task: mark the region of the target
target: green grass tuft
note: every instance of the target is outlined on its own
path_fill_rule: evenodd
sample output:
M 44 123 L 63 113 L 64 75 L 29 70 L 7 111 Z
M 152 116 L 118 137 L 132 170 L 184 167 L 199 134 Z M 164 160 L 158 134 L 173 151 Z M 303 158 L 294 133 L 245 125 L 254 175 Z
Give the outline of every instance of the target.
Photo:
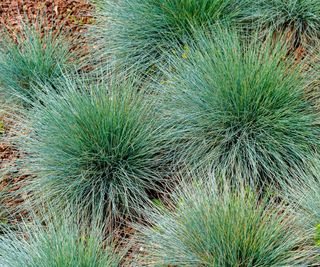
M 272 180 L 289 179 L 308 173 L 313 161 L 318 158 L 320 128 L 318 123 L 320 115 L 304 97 L 304 88 L 311 78 L 301 74 L 299 67 L 295 67 L 290 59 L 285 57 L 286 49 L 280 42 L 274 46 L 270 40 L 262 44 L 256 40 L 252 43 L 242 42 L 236 33 L 222 30 L 214 33 L 215 41 L 208 36 L 200 35 L 198 43 L 190 48 L 188 60 L 173 57 L 171 61 L 172 69 L 165 69 L 166 80 L 162 87 L 166 100 L 163 108 L 167 113 L 169 121 L 178 128 L 175 139 L 177 146 L 177 157 L 183 162 L 196 168 L 213 169 L 222 176 L 250 180 L 249 177 L 256 177 L 258 183 Z
M 138 241 L 146 253 L 144 258 L 147 266 L 244 266 L 248 267 L 259 266 L 298 266 L 310 263 L 314 260 L 315 247 L 306 245 L 305 240 L 307 232 L 299 228 L 295 217 L 281 203 L 277 204 L 272 200 L 258 198 L 255 192 L 244 189 L 233 191 L 227 187 L 218 191 L 214 184 L 209 181 L 192 185 L 188 183 L 183 184 L 170 198 L 169 208 L 165 209 L 151 210 L 147 213 L 148 225 L 137 227 L 141 234 Z
M 249 22 L 253 22 L 253 27 L 260 27 L 268 33 L 271 32 L 276 34 L 281 33 L 287 33 L 292 42 L 291 44 L 294 49 L 301 45 L 305 47 L 310 44 L 319 39 L 320 35 L 320 2 L 316 0 L 252 0 L 254 1 L 249 0 L 248 3 L 249 8 L 243 11 L 243 18 Z
M 0 235 L 0 258 L 1 266 L 6 267 L 107 267 L 105 266 L 118 267 L 123 256 L 120 252 L 116 250 L 110 239 L 104 237 L 105 235 L 103 227 L 93 221 L 91 224 L 79 223 L 67 216 L 61 215 L 59 216 L 52 214 L 48 217 L 44 218 L 33 218 L 33 222 L 27 222 L 21 223 L 15 230 L 3 228 L 4 234 Z
M 95 37 L 99 36 L 97 41 L 93 45 L 98 48 L 98 55 L 99 59 L 103 55 L 107 58 L 106 62 L 110 63 L 110 61 L 121 67 L 133 68 L 139 70 L 144 74 L 149 74 L 155 72 L 160 63 L 165 61 L 166 56 L 162 51 L 173 52 L 173 47 L 177 44 L 182 44 L 191 37 L 193 31 L 201 30 L 218 21 L 227 24 L 234 22 L 240 12 L 241 1 L 231 0 L 167 0 L 162 1 L 154 0 L 123 0 L 115 2 L 107 0 L 100 17 L 100 22 L 93 32 Z
M 170 158 L 168 153 L 171 148 L 168 141 L 170 133 L 166 130 L 164 121 L 160 119 L 160 114 L 156 113 L 155 106 L 152 99 L 145 100 L 143 91 L 137 91 L 134 82 L 113 80 L 107 83 L 89 84 L 83 81 L 72 81 L 66 78 L 59 87 L 60 94 L 55 94 L 49 88 L 39 103 L 34 103 L 34 109 L 27 114 L 31 121 L 25 123 L 30 130 L 30 137 L 22 138 L 21 149 L 29 155 L 25 162 L 26 166 L 36 177 L 29 186 L 35 202 L 49 202 L 54 206 L 61 206 L 64 202 L 71 203 L 80 202 L 81 209 L 85 209 L 92 205 L 104 205 L 107 217 L 113 219 L 119 216 L 135 214 L 136 208 L 148 203 L 148 193 L 157 191 L 170 171 L 169 164 Z
M 314 177 L 309 176 L 302 180 L 294 180 L 284 185 L 285 189 L 283 192 L 284 199 L 290 204 L 293 214 L 296 214 L 299 219 L 301 224 L 301 228 L 304 228 L 309 231 L 313 234 L 310 242 L 314 242 L 318 247 L 320 244 L 320 184 L 319 180 L 318 175 Z
M 22 27 L 21 32 L 14 34 L 3 29 L 0 44 L 0 93 L 6 97 L 21 101 L 24 103 L 34 99 L 38 90 L 41 88 L 38 84 L 53 81 L 62 76 L 63 71 L 75 72 L 77 65 L 77 52 L 71 51 L 72 45 L 68 39 L 67 35 L 60 29 L 54 30 L 48 30 L 38 22 L 33 25 L 30 23 L 21 22 Z

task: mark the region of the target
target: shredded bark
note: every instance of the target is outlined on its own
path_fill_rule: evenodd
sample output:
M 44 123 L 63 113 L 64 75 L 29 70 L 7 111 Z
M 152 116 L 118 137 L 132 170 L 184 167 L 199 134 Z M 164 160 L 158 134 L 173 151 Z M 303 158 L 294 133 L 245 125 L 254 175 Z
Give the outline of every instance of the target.
M 92 14 L 94 7 L 85 0 L 7 0 L 2 0 L 0 4 L 0 23 L 12 33 L 17 33 L 22 29 L 21 22 L 28 20 L 32 22 L 39 20 L 44 24 L 47 29 L 51 29 L 54 27 L 62 27 L 66 30 L 70 30 L 74 33 L 83 32 L 88 24 L 92 24 L 94 20 Z

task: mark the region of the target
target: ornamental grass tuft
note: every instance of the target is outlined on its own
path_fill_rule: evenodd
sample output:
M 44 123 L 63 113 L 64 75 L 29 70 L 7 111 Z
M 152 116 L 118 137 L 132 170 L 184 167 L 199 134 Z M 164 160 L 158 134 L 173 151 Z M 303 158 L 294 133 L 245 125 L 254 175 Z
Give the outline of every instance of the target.
M 275 34 L 286 33 L 288 38 L 291 42 L 291 49 L 296 49 L 300 46 L 307 48 L 307 46 L 314 43 L 314 41 L 319 40 L 320 34 L 320 2 L 316 0 L 253 0 L 254 1 L 248 0 L 247 5 L 251 8 L 244 9 L 242 18 L 251 24 L 252 23 L 254 27 L 260 27 L 267 33 L 271 32 Z
M 33 103 L 33 108 L 27 115 L 27 119 L 21 123 L 29 129 L 29 136 L 21 136 L 20 147 L 29 156 L 21 161 L 35 178 L 31 180 L 28 186 L 24 188 L 31 193 L 30 199 L 33 204 L 50 202 L 53 207 L 60 207 L 68 203 L 79 205 L 81 209 L 90 209 L 96 206 L 103 206 L 107 218 L 113 221 L 118 217 L 136 215 L 137 208 L 148 203 L 149 196 L 160 190 L 170 172 L 170 139 L 170 134 L 160 113 L 156 110 L 153 97 L 145 98 L 145 94 L 142 88 L 137 89 L 134 81 L 127 79 L 110 78 L 109 82 L 91 83 L 81 79 L 76 81 L 66 77 L 58 86 L 60 94 L 55 93 L 49 86 L 43 95 L 39 97 L 40 101 Z
M 138 242 L 145 252 L 144 258 L 146 266 L 242 266 L 250 267 L 257 266 L 294 266 L 307 265 L 313 263 L 315 255 L 315 246 L 307 245 L 305 241 L 309 233 L 300 227 L 295 217 L 287 210 L 285 205 L 270 198 L 259 198 L 254 191 L 247 189 L 232 190 L 227 185 L 222 189 L 218 190 L 214 183 L 207 181 L 193 184 L 186 183 L 173 193 L 168 204 L 168 208 L 161 207 L 157 211 L 151 210 L 147 212 L 148 225 L 136 227 L 140 232 Z M 196 180 L 206 180 L 199 176 Z
M 123 253 L 116 249 L 112 243 L 111 236 L 105 237 L 104 229 L 101 224 L 94 221 L 90 223 L 80 222 L 73 219 L 73 215 L 69 216 L 62 215 L 58 216 L 51 213 L 45 217 L 33 217 L 31 222 L 26 221 L 21 223 L 14 228 L 2 228 L 3 232 L 0 236 L 0 258 L 1 266 L 6 267 L 104 267 L 108 266 L 113 267 L 118 267 L 123 257 Z
M 37 91 L 42 90 L 39 84 L 51 81 L 54 85 L 54 80 L 60 78 L 64 71 L 72 73 L 79 69 L 78 55 L 76 51 L 72 49 L 72 45 L 68 38 L 68 34 L 61 29 L 47 29 L 46 25 L 42 25 L 41 21 L 35 21 L 34 23 L 21 21 L 21 31 L 14 34 L 6 30 L 2 30 L 2 37 L 0 43 L 0 92 L 5 98 L 17 100 L 25 104 L 36 97 Z
M 304 92 L 305 86 L 314 78 L 301 74 L 299 65 L 294 65 L 292 60 L 286 56 L 286 45 L 280 42 L 274 45 L 272 40 L 261 42 L 256 39 L 251 42 L 241 40 L 237 33 L 226 30 L 220 30 L 213 33 L 214 39 L 204 34 L 200 35 L 196 45 L 190 46 L 187 59 L 172 57 L 171 62 L 172 68 L 163 68 L 166 76 L 161 89 L 164 93 L 164 109 L 168 117 L 168 121 L 177 128 L 175 132 L 176 153 L 181 162 L 195 168 L 212 169 L 223 177 L 233 177 L 243 180 L 247 180 L 252 184 L 260 184 L 266 182 L 297 178 L 311 172 L 312 167 L 319 158 L 318 154 L 320 141 L 319 113 L 312 103 L 305 98 Z M 256 177 L 254 182 L 250 177 Z
M 165 61 L 166 56 L 163 51 L 170 52 L 174 52 L 172 47 L 178 44 L 183 44 L 192 37 L 192 33 L 203 29 L 218 21 L 224 24 L 231 24 L 236 21 L 240 12 L 241 1 L 233 0 L 166 0 L 162 1 L 154 0 L 132 0 L 110 1 L 106 0 L 102 10 L 98 25 L 94 27 L 93 34 L 95 39 L 94 46 L 98 51 L 99 61 L 104 56 L 103 64 L 112 62 L 121 68 L 124 67 L 138 69 L 144 74 L 148 74 L 156 72 L 158 67 L 161 62 Z
M 314 242 L 320 248 L 320 185 L 319 176 L 310 177 L 301 180 L 294 180 L 289 183 L 284 184 L 285 189 L 282 194 L 287 202 L 291 207 L 292 211 L 291 212 L 297 216 L 300 220 L 301 224 L 301 228 L 304 228 L 312 233 L 310 242 Z M 318 260 L 320 260 L 320 253 L 319 256 Z

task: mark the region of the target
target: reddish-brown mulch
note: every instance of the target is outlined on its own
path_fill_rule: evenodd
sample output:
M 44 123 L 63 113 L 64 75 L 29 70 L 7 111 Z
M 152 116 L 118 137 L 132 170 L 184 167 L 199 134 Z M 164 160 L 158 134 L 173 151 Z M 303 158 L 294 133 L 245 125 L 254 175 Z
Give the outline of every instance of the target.
M 82 32 L 86 25 L 93 23 L 92 11 L 95 8 L 85 0 L 0 0 L 0 23 L 13 32 L 18 32 L 21 28 L 21 21 L 25 21 L 27 17 L 31 21 L 36 21 L 40 19 L 43 23 L 47 24 L 47 28 L 61 26 L 66 30 L 70 30 L 73 32 Z
M 17 166 L 17 161 L 21 156 L 21 154 L 14 146 L 9 140 L 8 136 L 10 136 L 11 132 L 12 122 L 6 119 L 7 118 L 0 117 L 0 120 L 4 127 L 3 128 L 0 137 L 0 172 L 2 176 L 0 179 L 0 192 L 13 193 L 18 191 L 20 187 L 20 182 L 29 177 L 25 174 L 19 174 Z M 9 210 L 15 210 L 23 200 L 22 196 L 15 194 L 15 197 L 9 195 L 3 199 L 1 199 L 1 205 Z M 20 215 L 10 216 L 10 219 L 12 222 L 20 219 L 21 215 L 26 212 L 22 212 Z

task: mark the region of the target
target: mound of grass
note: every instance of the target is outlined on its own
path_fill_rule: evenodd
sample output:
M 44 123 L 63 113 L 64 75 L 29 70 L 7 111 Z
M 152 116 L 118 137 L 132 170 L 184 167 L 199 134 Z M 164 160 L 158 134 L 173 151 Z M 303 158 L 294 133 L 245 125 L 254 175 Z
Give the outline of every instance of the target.
M 100 36 L 99 41 L 94 43 L 95 47 L 98 47 L 98 52 L 99 59 L 103 55 L 110 60 L 120 67 L 138 68 L 142 73 L 152 73 L 156 70 L 159 63 L 165 61 L 165 56 L 162 51 L 173 52 L 173 46 L 177 44 L 183 44 L 192 34 L 192 32 L 206 27 L 217 21 L 227 24 L 234 22 L 238 16 L 240 9 L 241 1 L 231 0 L 166 0 L 162 1 L 154 0 L 123 0 L 119 1 L 105 1 L 100 22 L 94 32 L 94 36 Z
M 214 33 L 215 41 L 208 36 L 200 35 L 198 43 L 194 47 L 190 47 L 189 57 L 185 60 L 173 57 L 171 63 L 173 70 L 164 70 L 167 78 L 162 87 L 166 98 L 164 108 L 168 114 L 168 120 L 179 129 L 176 133 L 177 154 L 181 161 L 195 168 L 211 168 L 221 175 L 227 177 L 236 177 L 249 180 L 249 177 L 256 177 L 259 183 L 267 181 L 297 177 L 309 172 L 309 165 L 318 157 L 320 128 L 318 123 L 319 114 L 304 97 L 304 88 L 310 78 L 301 74 L 299 67 L 294 67 L 291 60 L 285 57 L 286 53 L 286 46 L 280 44 L 272 46 L 272 41 L 261 43 L 257 41 L 250 43 L 241 41 L 237 34 L 222 30 Z
M 49 87 L 39 103 L 35 103 L 32 111 L 27 115 L 30 121 L 23 124 L 30 128 L 30 136 L 21 143 L 21 148 L 29 155 L 25 163 L 28 169 L 36 176 L 28 187 L 33 195 L 32 200 L 36 202 L 49 202 L 54 206 L 62 206 L 65 202 L 70 203 L 80 202 L 81 209 L 85 209 L 93 205 L 104 205 L 107 216 L 113 219 L 124 214 L 129 215 L 135 213 L 136 208 L 148 203 L 148 193 L 157 191 L 170 171 L 168 164 L 170 160 L 169 150 L 171 149 L 168 140 L 171 133 L 166 130 L 165 123 L 157 112 L 152 98 L 145 100 L 143 89 L 136 90 L 135 82 L 130 80 L 118 81 L 114 78 L 107 83 L 88 84 L 84 81 L 72 81 L 67 78 L 58 86 L 60 93 L 56 95 Z
M 316 0 L 260 0 L 256 1 L 254 0 L 247 3 L 252 7 L 247 9 L 245 18 L 250 22 L 253 22 L 254 27 L 262 27 L 267 32 L 272 32 L 276 34 L 286 32 L 291 41 L 292 48 L 298 48 L 300 45 L 305 46 L 320 38 L 320 2 Z
M 227 187 L 219 191 L 211 181 L 193 185 L 185 184 L 170 197 L 169 207 L 147 212 L 150 225 L 137 227 L 141 233 L 140 243 L 146 252 L 145 259 L 147 266 L 245 266 L 299 266 L 311 263 L 314 257 L 314 247 L 305 245 L 305 240 L 307 232 L 299 228 L 295 217 L 287 211 L 284 205 L 278 204 L 269 199 L 259 199 L 253 191 L 242 189 L 238 191 L 233 191 Z
M 285 199 L 291 206 L 292 210 L 292 213 L 296 214 L 300 219 L 301 223 L 301 227 L 306 229 L 312 233 L 312 239 L 311 241 L 315 242 L 318 247 L 320 247 L 320 182 L 318 177 L 308 177 L 304 179 L 299 181 L 293 180 L 290 184 L 286 183 L 286 186 L 284 191 Z
M 44 218 L 34 218 L 34 222 L 25 222 L 17 226 L 17 229 L 4 229 L 4 234 L 0 235 L 0 256 L 1 266 L 6 267 L 103 267 L 107 266 L 114 267 L 118 267 L 123 256 L 112 244 L 110 238 L 104 238 L 104 228 L 94 222 L 87 225 L 71 220 L 72 216 L 57 216 L 52 214 L 48 217 Z
M 74 72 L 79 65 L 77 67 L 77 52 L 71 51 L 72 45 L 69 41 L 67 36 L 60 28 L 55 31 L 46 29 L 39 21 L 34 24 L 21 22 L 22 30 L 14 35 L 10 32 L 6 31 L 2 31 L 2 37 L 0 43 L 0 93 L 7 98 L 13 98 L 23 102 L 34 99 L 38 90 L 40 89 L 39 83 L 43 83 L 51 81 L 62 76 L 62 71 L 67 71 Z

